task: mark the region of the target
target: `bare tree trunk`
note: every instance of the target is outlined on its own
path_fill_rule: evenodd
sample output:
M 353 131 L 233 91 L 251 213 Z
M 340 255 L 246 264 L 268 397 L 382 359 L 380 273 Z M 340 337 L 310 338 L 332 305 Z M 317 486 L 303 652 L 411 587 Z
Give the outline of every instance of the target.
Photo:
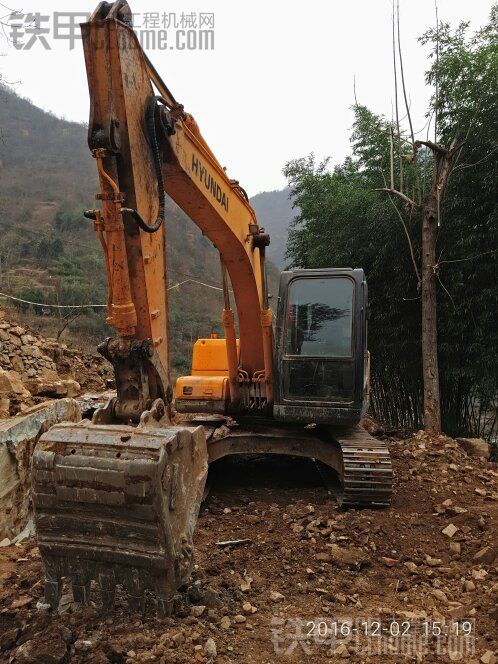
M 424 397 L 423 412 L 424 428 L 428 433 L 441 434 L 441 418 L 437 336 L 437 307 L 436 282 L 438 278 L 438 265 L 436 257 L 436 245 L 437 229 L 440 222 L 440 208 L 446 187 L 464 141 L 458 137 L 453 138 L 449 149 L 431 141 L 414 141 L 413 146 L 415 160 L 419 149 L 424 146 L 433 152 L 434 161 L 431 186 L 422 203 L 418 202 L 420 190 L 410 199 L 406 194 L 393 188 L 393 175 L 392 171 L 393 159 L 393 138 L 391 129 L 391 187 L 388 187 L 384 177 L 385 187 L 375 189 L 399 197 L 409 208 L 411 212 L 416 209 L 422 209 L 422 252 L 421 279 L 419 273 L 408 231 L 401 214 L 391 199 L 404 228 L 409 244 L 415 272 L 421 286 L 422 310 L 422 353 Z
M 441 430 L 439 376 L 437 346 L 437 308 L 436 285 L 436 237 L 437 227 L 436 200 L 434 187 L 433 186 L 424 201 L 422 227 L 422 259 L 421 282 L 422 314 L 422 354 L 424 397 L 424 427 L 427 432 L 438 434 Z
M 421 285 L 422 307 L 422 351 L 424 398 L 424 428 L 428 433 L 441 434 L 441 418 L 439 376 L 437 345 L 437 307 L 436 282 L 438 271 L 436 256 L 436 237 L 439 220 L 440 205 L 459 150 L 462 144 L 460 139 L 455 138 L 448 149 L 429 141 L 418 141 L 413 145 L 416 151 L 423 145 L 432 150 L 434 157 L 434 165 L 431 185 L 422 206 L 422 264 Z

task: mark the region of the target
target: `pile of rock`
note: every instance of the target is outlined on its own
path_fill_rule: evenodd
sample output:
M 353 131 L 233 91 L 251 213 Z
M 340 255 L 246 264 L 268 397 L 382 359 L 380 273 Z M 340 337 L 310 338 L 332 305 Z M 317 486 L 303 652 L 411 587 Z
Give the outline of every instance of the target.
M 24 382 L 37 376 L 44 370 L 49 370 L 56 371 L 56 366 L 52 359 L 43 353 L 40 349 L 37 338 L 27 332 L 23 327 L 16 325 L 12 325 L 8 322 L 0 321 L 0 367 L 7 371 L 11 370 L 16 372 Z
M 54 398 L 73 397 L 78 395 L 80 391 L 80 386 L 78 382 L 70 378 L 61 379 L 55 370 L 49 369 L 42 369 L 36 377 L 26 379 L 24 383 L 21 376 L 16 370 L 6 371 L 0 368 L 0 419 L 23 411 L 31 406 L 41 402 L 47 398 Z
M 100 392 L 109 387 L 112 376 L 112 367 L 100 356 L 85 354 L 53 339 L 47 339 L 31 333 L 21 326 L 4 320 L 0 311 L 0 419 L 14 415 L 49 398 L 75 397 L 85 390 Z
M 2 352 L 0 359 L 1 366 L 0 373 L 0 418 L 5 418 L 48 398 L 74 397 L 80 393 L 80 384 L 72 378 L 61 378 L 57 372 L 55 364 L 51 359 L 42 353 L 33 336 L 26 334 L 24 329 L 18 326 L 8 327 L 4 322 L 0 327 L 0 334 L 3 333 L 0 345 Z

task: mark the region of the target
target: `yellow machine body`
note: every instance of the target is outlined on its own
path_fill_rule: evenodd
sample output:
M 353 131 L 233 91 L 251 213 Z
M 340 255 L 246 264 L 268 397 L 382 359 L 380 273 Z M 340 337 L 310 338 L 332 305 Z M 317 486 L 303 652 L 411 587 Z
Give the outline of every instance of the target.
M 217 338 L 201 338 L 194 343 L 192 359 L 192 376 L 228 376 L 228 366 L 226 346 L 226 340 Z M 239 341 L 237 338 L 237 351 L 239 351 Z
M 175 394 L 176 408 L 181 412 L 198 412 L 202 401 L 202 409 L 214 412 L 225 412 L 230 396 L 228 375 L 229 377 L 226 343 L 226 339 L 212 338 L 201 338 L 194 343 L 192 359 L 192 375 L 180 377 L 176 380 Z M 239 342 L 237 338 L 237 353 L 239 356 Z

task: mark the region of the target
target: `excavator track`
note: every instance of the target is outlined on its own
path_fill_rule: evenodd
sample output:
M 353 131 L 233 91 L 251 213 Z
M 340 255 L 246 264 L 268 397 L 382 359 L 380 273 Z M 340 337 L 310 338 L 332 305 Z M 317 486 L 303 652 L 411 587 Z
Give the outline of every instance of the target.
M 308 428 L 296 425 L 286 426 L 276 426 L 268 422 L 258 428 L 253 422 L 252 426 L 238 426 L 225 435 L 219 436 L 207 434 L 209 459 L 210 463 L 224 456 L 235 454 L 282 454 L 312 458 L 334 470 L 339 479 L 341 486 L 340 491 L 333 491 L 339 504 L 345 507 L 388 507 L 391 501 L 393 476 L 390 455 L 387 447 L 384 442 L 373 437 L 367 432 L 359 427 L 342 427 Z
M 389 506 L 391 501 L 393 476 L 392 467 L 389 451 L 385 443 L 373 437 L 368 432 L 359 429 L 349 429 L 340 434 L 332 435 L 335 442 L 340 446 L 342 457 L 341 490 L 337 496 L 337 500 L 341 506 L 382 507 Z

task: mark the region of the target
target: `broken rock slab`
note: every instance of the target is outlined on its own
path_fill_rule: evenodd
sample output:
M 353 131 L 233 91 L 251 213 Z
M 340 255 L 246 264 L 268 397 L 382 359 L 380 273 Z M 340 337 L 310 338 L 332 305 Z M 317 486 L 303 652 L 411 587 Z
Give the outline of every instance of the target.
M 24 642 L 14 653 L 13 662 L 15 664 L 49 664 L 61 664 L 66 661 L 67 653 L 67 646 L 59 635 L 52 639 L 45 639 L 40 635 L 35 635 L 38 637 Z
M 32 395 L 57 398 L 62 397 L 74 397 L 80 393 L 80 386 L 78 382 L 72 379 L 56 379 L 41 377 L 37 377 L 26 381 L 26 383 Z
M 95 393 L 87 392 L 75 397 L 75 399 L 81 409 L 82 417 L 90 419 L 97 408 L 105 408 L 109 400 L 116 397 L 116 390 L 108 390 L 104 392 Z
M 490 453 L 490 449 L 489 445 L 485 440 L 478 438 L 457 438 L 456 441 L 469 456 L 480 457 L 489 460 Z
M 31 396 L 30 392 L 26 388 L 23 384 L 19 373 L 13 370 L 7 371 L 0 368 L 0 392 L 4 397 L 13 394 L 24 396 Z
M 63 421 L 78 422 L 81 418 L 80 408 L 72 398 L 45 402 L 31 408 L 21 415 L 0 421 L 0 540 L 7 538 L 11 539 L 25 527 L 28 521 L 31 490 L 31 464 L 34 447 L 40 436 L 54 424 Z

